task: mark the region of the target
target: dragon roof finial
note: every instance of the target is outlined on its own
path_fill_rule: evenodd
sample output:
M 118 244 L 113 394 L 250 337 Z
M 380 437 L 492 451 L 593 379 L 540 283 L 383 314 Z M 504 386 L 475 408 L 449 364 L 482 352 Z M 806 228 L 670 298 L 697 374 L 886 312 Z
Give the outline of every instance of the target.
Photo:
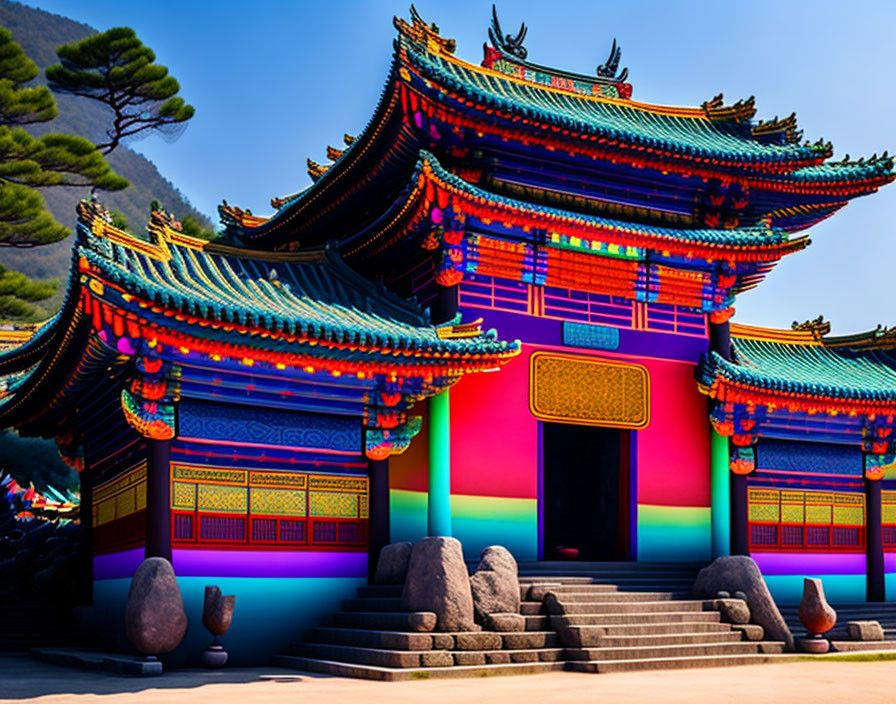
M 516 36 L 509 34 L 504 34 L 498 18 L 495 3 L 492 6 L 492 22 L 488 32 L 490 40 L 495 48 L 501 49 L 506 53 L 523 60 L 527 59 L 527 51 L 523 45 L 528 30 L 524 22 L 521 23 L 520 29 Z
M 610 52 L 607 61 L 603 64 L 599 65 L 596 72 L 599 77 L 614 80 L 624 84 L 628 76 L 628 68 L 623 68 L 621 73 L 617 76 L 617 72 L 621 58 L 621 49 L 617 44 L 616 38 L 614 38 Z

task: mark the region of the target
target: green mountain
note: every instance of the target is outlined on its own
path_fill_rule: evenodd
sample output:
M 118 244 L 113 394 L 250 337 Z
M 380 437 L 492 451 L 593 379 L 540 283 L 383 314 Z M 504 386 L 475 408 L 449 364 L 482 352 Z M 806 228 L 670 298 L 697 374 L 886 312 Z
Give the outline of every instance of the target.
M 139 231 L 149 220 L 150 202 L 155 198 L 179 219 L 191 214 L 207 228 L 212 226 L 208 218 L 197 211 L 180 191 L 160 174 L 153 163 L 125 146 L 121 146 L 106 158 L 116 172 L 130 181 L 131 185 L 123 191 L 101 193 L 100 197 L 105 206 L 121 211 L 126 217 L 133 231 Z M 62 44 L 74 42 L 96 33 L 94 28 L 61 16 L 6 0 L 0 0 L 0 24 L 10 30 L 27 55 L 43 69 L 58 61 L 55 48 Z M 54 298 L 39 304 L 50 316 L 61 303 L 70 264 L 72 241 L 70 237 L 58 243 L 29 249 L 0 248 L 0 264 L 22 272 L 32 278 L 57 278 L 61 282 Z M 72 96 L 56 95 L 59 111 L 56 120 L 27 128 L 35 135 L 56 132 L 82 135 L 96 142 L 104 138 L 105 108 L 99 104 Z M 75 208 L 78 201 L 89 194 L 88 189 L 58 188 L 42 189 L 49 208 L 59 222 L 73 229 L 75 225 Z M 43 72 L 36 82 L 46 84 Z

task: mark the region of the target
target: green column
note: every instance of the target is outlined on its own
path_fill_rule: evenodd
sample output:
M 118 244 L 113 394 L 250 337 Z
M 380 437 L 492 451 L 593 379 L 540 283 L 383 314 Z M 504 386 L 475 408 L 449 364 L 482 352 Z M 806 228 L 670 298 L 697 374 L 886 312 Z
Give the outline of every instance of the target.
M 729 555 L 731 543 L 730 506 L 730 492 L 729 445 L 728 438 L 719 434 L 715 429 L 711 429 L 711 512 L 712 554 L 713 558 Z
M 429 476 L 428 499 L 428 536 L 451 537 L 450 478 L 450 423 L 449 390 L 445 391 L 429 399 Z

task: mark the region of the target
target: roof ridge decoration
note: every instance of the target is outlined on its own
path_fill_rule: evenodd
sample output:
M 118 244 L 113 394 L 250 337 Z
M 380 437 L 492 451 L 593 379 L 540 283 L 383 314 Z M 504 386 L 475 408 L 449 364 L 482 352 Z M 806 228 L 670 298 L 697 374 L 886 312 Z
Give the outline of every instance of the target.
M 412 3 L 410 9 L 411 24 L 396 16 L 393 17 L 393 23 L 400 33 L 411 41 L 434 53 L 441 53 L 454 54 L 456 47 L 456 41 L 452 39 L 441 37 L 438 25 L 434 23 L 428 24 L 421 17 Z
M 740 122 L 748 121 L 753 118 L 756 112 L 755 103 L 755 96 L 739 100 L 731 105 L 725 105 L 723 93 L 721 92 L 709 100 L 704 102 L 701 106 L 706 116 L 706 118 L 713 122 L 725 122 L 729 121 Z
M 627 83 L 628 69 L 624 68 L 617 74 L 622 51 L 614 37 L 607 61 L 597 67 L 595 77 L 572 73 L 535 64 L 527 60 L 528 53 L 523 45 L 528 29 L 523 21 L 516 36 L 504 33 L 499 21 L 495 4 L 492 4 L 492 23 L 487 32 L 492 46 L 483 44 L 484 56 L 482 66 L 529 82 L 561 88 L 582 94 L 621 99 L 629 99 L 633 88 Z

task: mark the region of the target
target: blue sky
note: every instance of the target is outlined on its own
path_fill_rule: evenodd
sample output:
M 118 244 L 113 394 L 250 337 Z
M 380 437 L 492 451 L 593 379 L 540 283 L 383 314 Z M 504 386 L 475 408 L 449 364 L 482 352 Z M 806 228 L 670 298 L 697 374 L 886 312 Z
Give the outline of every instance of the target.
M 405 0 L 333 0 L 329 2 L 142 0 L 27 0 L 27 4 L 65 15 L 101 30 L 120 25 L 131 25 L 181 83 L 183 95 L 198 111 L 182 138 L 171 145 L 155 136 L 135 144 L 201 210 L 213 217 L 220 199 L 268 214 L 270 197 L 295 192 L 307 185 L 306 156 L 325 163 L 326 144 L 340 145 L 343 132 L 360 133 L 373 111 L 388 71 L 393 37 L 392 15 L 408 16 Z M 618 38 L 638 101 L 695 106 L 722 90 L 730 100 L 755 95 L 759 119 L 796 113 L 806 138 L 832 140 L 836 158 L 896 151 L 895 97 L 894 93 L 896 2 L 754 0 L 750 2 L 563 0 L 529 3 L 504 1 L 497 7 L 506 31 L 516 30 L 522 19 L 530 26 L 526 43 L 531 61 L 591 74 Z M 859 200 L 812 230 L 812 247 L 783 261 L 758 290 L 742 295 L 737 304 L 737 321 L 781 327 L 824 313 L 839 334 L 896 322 L 892 301 L 896 252 L 896 183 L 873 196 Z M 417 1 L 422 17 L 440 24 L 443 36 L 457 38 L 459 57 L 479 63 L 490 17 L 490 0 Z

